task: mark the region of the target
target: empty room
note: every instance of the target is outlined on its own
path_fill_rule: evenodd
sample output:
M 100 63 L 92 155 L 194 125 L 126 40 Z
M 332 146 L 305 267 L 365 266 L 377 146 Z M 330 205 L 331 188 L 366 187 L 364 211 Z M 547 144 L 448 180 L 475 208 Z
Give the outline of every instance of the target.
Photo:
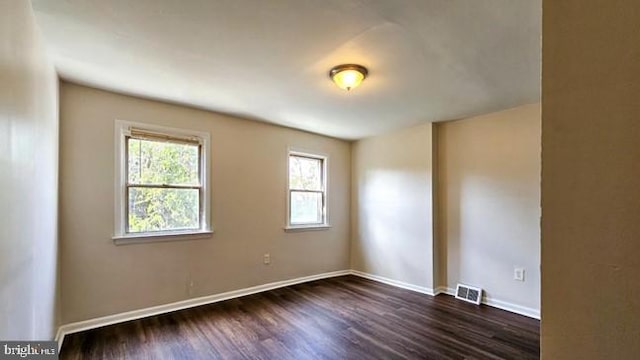
M 388 0 L 0 0 L 0 150 L 3 165 L 0 190 L 0 359 L 635 359 L 640 349 L 640 226 L 640 194 L 637 190 L 640 86 L 640 5 L 637 1 L 457 0 L 392 1 Z

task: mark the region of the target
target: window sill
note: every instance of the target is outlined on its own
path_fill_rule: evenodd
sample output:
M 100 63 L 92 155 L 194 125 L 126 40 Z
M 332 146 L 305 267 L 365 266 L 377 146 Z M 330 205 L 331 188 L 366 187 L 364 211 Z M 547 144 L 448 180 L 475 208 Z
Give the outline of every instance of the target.
M 206 230 L 204 231 L 195 231 L 173 232 L 150 233 L 118 235 L 111 237 L 116 245 L 121 245 L 160 242 L 177 241 L 211 238 L 213 231 L 211 230 Z
M 316 231 L 327 230 L 333 227 L 327 224 L 320 224 L 318 225 L 312 225 L 288 226 L 284 228 L 285 233 L 286 232 L 295 232 L 312 231 Z

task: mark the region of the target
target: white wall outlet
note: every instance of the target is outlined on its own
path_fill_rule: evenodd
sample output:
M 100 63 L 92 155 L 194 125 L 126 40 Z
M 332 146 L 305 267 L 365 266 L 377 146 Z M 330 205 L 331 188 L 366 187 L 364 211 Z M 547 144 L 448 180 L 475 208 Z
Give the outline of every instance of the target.
M 514 280 L 524 282 L 525 280 L 525 269 L 523 268 L 514 268 Z
M 269 253 L 265 253 L 263 257 L 263 262 L 265 265 L 269 265 L 271 261 L 270 256 L 270 254 Z

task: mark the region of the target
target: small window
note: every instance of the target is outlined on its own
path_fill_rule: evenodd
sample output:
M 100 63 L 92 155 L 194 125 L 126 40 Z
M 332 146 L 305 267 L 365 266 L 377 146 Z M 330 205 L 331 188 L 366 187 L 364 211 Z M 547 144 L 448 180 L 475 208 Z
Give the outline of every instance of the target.
M 160 236 L 209 231 L 208 219 L 209 197 L 206 186 L 208 175 L 207 159 L 208 145 L 208 134 L 118 121 L 118 161 L 116 203 L 116 237 Z
M 289 152 L 288 166 L 288 224 L 287 228 L 302 228 L 327 227 L 326 200 L 326 167 L 327 159 L 325 156 L 296 152 Z

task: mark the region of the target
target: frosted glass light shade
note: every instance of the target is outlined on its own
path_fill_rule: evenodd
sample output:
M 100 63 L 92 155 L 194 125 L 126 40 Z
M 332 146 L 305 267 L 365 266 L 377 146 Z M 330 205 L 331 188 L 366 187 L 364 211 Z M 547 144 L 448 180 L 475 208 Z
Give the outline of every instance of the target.
M 359 65 L 351 64 L 344 64 L 332 68 L 330 72 L 330 76 L 337 86 L 343 89 L 348 91 L 360 85 L 360 84 L 366 77 L 368 72 L 367 69 Z

